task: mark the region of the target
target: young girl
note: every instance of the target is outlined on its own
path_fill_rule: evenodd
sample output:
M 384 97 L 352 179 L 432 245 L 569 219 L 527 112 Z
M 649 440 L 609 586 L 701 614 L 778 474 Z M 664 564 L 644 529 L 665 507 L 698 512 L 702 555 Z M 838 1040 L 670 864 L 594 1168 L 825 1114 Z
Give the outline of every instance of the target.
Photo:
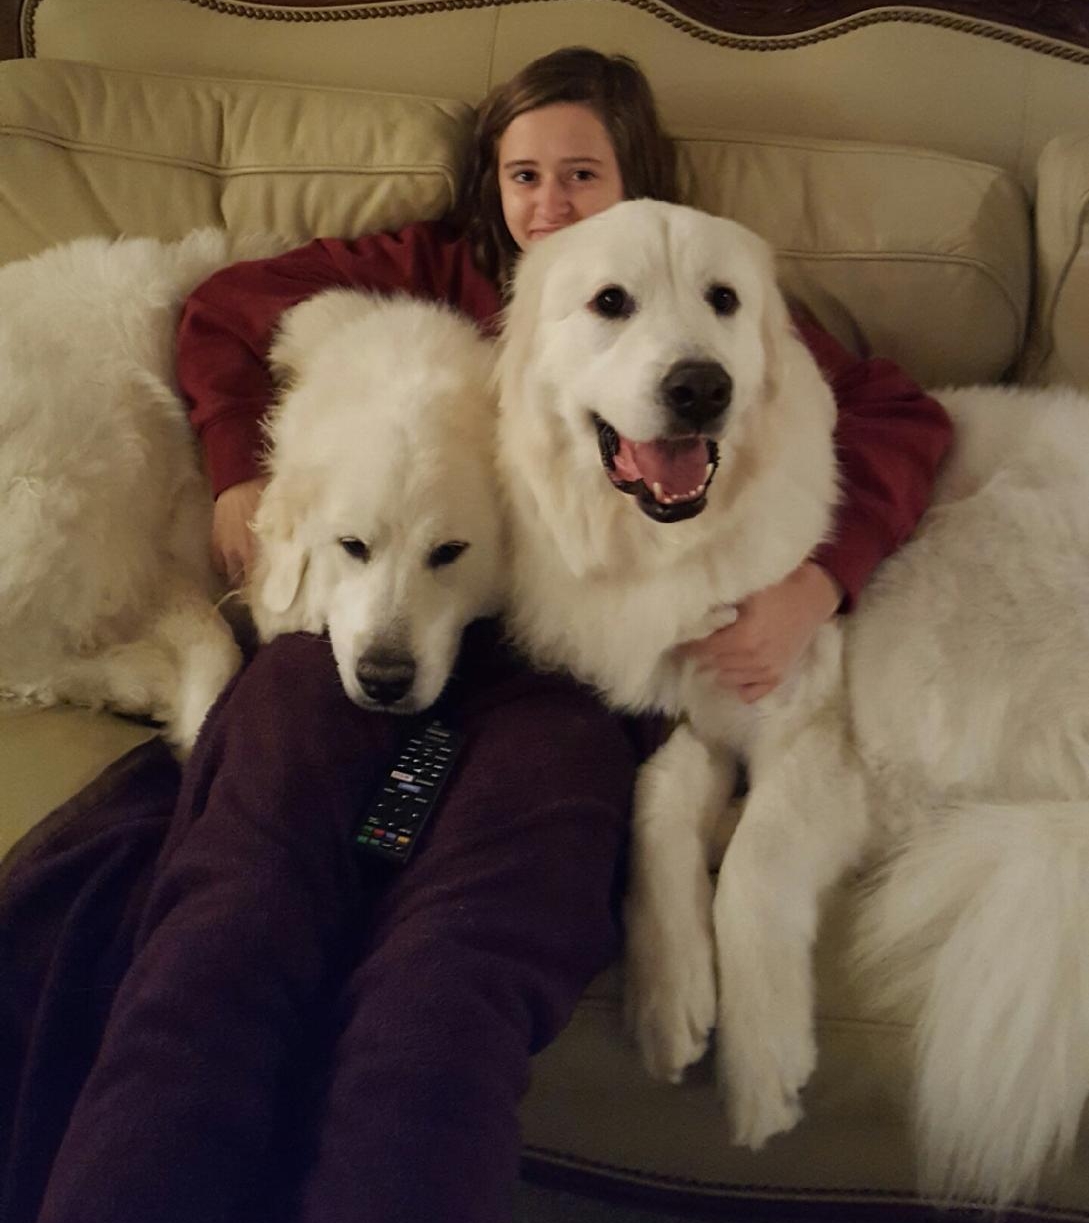
M 214 708 L 190 764 L 139 918 L 131 960 L 48 1181 L 39 1223 L 178 1223 L 284 1219 L 303 1223 L 495 1223 L 510 1219 L 519 1154 L 518 1103 L 527 1085 L 530 1057 L 561 1030 L 586 984 L 618 951 L 616 896 L 636 751 L 623 723 L 573 682 L 530 672 L 485 624 L 471 629 L 443 711 L 468 738 L 460 765 L 410 865 L 400 873 L 355 859 L 350 836 L 395 751 L 404 724 L 354 707 L 342 693 L 327 641 L 296 634 L 265 646 Z M 673 149 L 660 130 L 648 84 L 631 61 L 568 48 L 534 62 L 483 102 L 459 207 L 453 219 L 347 241 L 322 239 L 275 259 L 234 266 L 213 277 L 190 298 L 178 335 L 178 369 L 217 495 L 214 546 L 225 571 L 238 577 L 252 556 L 248 525 L 260 490 L 260 420 L 273 395 L 263 357 L 282 311 L 330 284 L 413 292 L 453 303 L 494 333 L 506 281 L 521 250 L 627 196 L 675 197 Z M 692 648 L 749 699 L 758 699 L 785 676 L 824 618 L 850 605 L 876 564 L 913 530 L 951 431 L 945 413 L 889 363 L 856 361 L 810 322 L 797 323 L 837 392 L 845 493 L 836 540 L 779 586 L 751 597 L 736 624 Z

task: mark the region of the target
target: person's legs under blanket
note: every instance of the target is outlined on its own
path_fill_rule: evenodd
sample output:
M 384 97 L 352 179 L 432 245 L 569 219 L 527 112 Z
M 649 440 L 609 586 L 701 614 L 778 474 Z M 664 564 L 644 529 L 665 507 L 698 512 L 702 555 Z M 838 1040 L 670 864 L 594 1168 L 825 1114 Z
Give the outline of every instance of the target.
M 528 1081 L 529 1057 L 563 1028 L 584 986 L 618 951 L 618 865 L 627 828 L 635 759 L 620 723 L 589 694 L 561 678 L 523 674 L 464 693 L 453 714 L 472 744 L 410 863 L 381 895 L 369 917 L 369 935 L 341 1000 L 342 1023 L 323 1096 L 318 1100 L 298 1205 L 283 1217 L 302 1223 L 510 1223 L 520 1147 L 517 1107 Z
M 131 958 L 131 949 L 148 886 L 178 795 L 179 768 L 162 740 L 147 741 L 110 766 L 93 782 L 36 825 L 0 864 L 0 1219 L 7 1223 L 32 1223 L 36 1220 L 49 1170 L 75 1102 L 96 1055 L 114 994 Z
M 39 1223 L 194 1223 L 241 1223 L 244 1203 L 269 1189 L 266 1151 L 293 1052 L 304 1039 L 312 1005 L 344 952 L 343 938 L 356 930 L 360 888 L 350 848 L 350 829 L 396 745 L 395 719 L 362 712 L 343 694 L 327 641 L 296 634 L 262 649 L 212 715 L 183 776 L 183 788 L 140 925 L 132 964 L 119 989 L 97 1061 L 77 1102 L 50 1176 Z

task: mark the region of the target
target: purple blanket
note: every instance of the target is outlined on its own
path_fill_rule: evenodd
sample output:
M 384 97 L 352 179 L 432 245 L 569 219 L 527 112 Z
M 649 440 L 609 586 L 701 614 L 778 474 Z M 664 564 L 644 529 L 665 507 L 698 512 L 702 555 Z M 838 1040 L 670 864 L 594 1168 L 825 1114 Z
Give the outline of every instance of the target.
M 129 962 L 136 923 L 177 794 L 178 769 L 169 752 L 157 739 L 134 750 L 31 832 L 0 867 L 0 1221 L 35 1220 L 46 1177 L 76 1097 L 92 1063 L 119 980 Z
M 157 741 L 136 749 L 22 840 L 0 872 L 0 1219 L 5 1223 L 239 1223 L 496 1222 L 509 1218 L 519 1152 L 517 1105 L 528 1080 L 529 1056 L 560 1031 L 586 983 L 617 951 L 616 891 L 636 752 L 622 726 L 576 684 L 526 671 L 483 628 L 470 635 L 450 712 L 469 738 L 459 769 L 408 868 L 360 864 L 350 842 L 359 815 L 394 753 L 405 724 L 358 710 L 342 694 L 326 641 L 297 634 L 262 650 L 220 701 L 183 776 Z

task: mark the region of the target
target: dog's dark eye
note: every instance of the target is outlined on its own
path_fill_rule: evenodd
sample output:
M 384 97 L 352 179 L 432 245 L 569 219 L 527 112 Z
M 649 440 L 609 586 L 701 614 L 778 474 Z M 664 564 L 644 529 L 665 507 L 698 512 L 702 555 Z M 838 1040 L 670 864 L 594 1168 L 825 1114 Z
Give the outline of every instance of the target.
M 711 286 L 706 293 L 706 300 L 718 316 L 729 316 L 736 312 L 740 304 L 736 291 L 728 286 L 716 284 Z
M 470 545 L 465 541 L 449 541 L 435 547 L 428 557 L 428 567 L 435 568 L 447 566 L 455 562 L 466 550 Z
M 370 549 L 366 543 L 355 537 L 341 537 L 338 542 L 346 554 L 355 559 L 366 563 L 370 558 Z
M 591 308 L 602 317 L 610 319 L 620 319 L 629 317 L 634 313 L 635 307 L 634 299 L 620 286 L 612 285 L 602 289 L 594 297 L 591 302 Z

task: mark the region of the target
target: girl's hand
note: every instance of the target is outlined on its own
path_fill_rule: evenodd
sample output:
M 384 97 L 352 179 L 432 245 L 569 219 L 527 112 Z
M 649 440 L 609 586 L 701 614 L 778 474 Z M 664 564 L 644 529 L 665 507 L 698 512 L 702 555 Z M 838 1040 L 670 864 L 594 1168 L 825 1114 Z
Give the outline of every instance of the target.
M 255 553 L 255 541 L 251 524 L 257 509 L 261 494 L 267 481 L 263 478 L 256 478 L 229 487 L 219 494 L 214 503 L 212 533 L 212 556 L 217 569 L 225 576 L 232 587 L 239 588 L 251 574 Z
M 844 593 L 831 575 L 815 562 L 807 561 L 776 585 L 753 594 L 739 604 L 737 621 L 699 640 L 684 643 L 680 649 L 695 659 L 700 667 L 714 670 L 718 684 L 735 691 L 745 703 L 752 703 L 771 692 L 790 674 L 820 628 L 838 609 Z

